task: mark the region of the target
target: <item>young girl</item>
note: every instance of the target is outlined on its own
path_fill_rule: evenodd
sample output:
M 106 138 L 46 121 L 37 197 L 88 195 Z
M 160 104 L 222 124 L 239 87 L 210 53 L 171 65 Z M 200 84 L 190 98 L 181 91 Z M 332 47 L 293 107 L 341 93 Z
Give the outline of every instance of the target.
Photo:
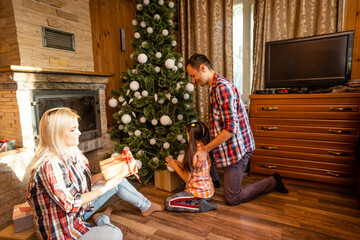
M 94 190 L 90 189 L 92 185 L 104 179 L 102 173 L 91 175 L 88 161 L 78 148 L 80 131 L 78 122 L 79 116 L 69 108 L 54 108 L 46 111 L 43 115 L 40 122 L 40 142 L 35 154 L 35 162 L 29 182 L 27 199 L 34 211 L 34 222 L 38 239 L 79 239 L 83 240 L 98 239 L 122 239 L 122 231 L 110 223 L 109 217 L 113 209 L 109 207 L 103 212 L 94 215 L 96 226 L 90 224 L 85 221 L 114 194 L 138 207 L 145 217 L 153 212 L 162 210 L 161 206 L 151 202 L 140 193 L 124 178 L 115 177 L 109 180 L 102 186 Z
M 192 122 L 186 127 L 186 131 L 188 139 L 188 145 L 183 162 L 183 164 L 176 160 L 170 157 L 166 158 L 167 165 L 172 167 L 185 182 L 186 184 L 186 190 L 167 198 L 165 202 L 165 206 L 168 211 L 189 212 L 203 212 L 215 209 L 217 209 L 217 205 L 213 203 L 208 202 L 214 194 L 214 188 L 210 174 L 211 161 L 209 154 L 204 167 L 199 170 L 195 170 L 194 166 L 196 165 L 197 159 L 193 158 L 195 152 L 209 142 L 210 138 L 208 129 L 204 123 L 200 122 Z

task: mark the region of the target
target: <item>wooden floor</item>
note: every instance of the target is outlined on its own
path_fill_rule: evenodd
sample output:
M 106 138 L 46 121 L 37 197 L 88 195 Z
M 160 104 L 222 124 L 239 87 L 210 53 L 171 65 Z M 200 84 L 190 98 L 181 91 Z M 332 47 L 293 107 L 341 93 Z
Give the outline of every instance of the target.
M 147 217 L 142 217 L 138 209 L 128 203 L 120 200 L 113 203 L 113 205 L 120 205 L 125 208 L 120 211 L 115 211 L 111 216 L 112 223 L 121 228 L 125 239 L 209 239 L 217 240 L 228 239 L 327 239 L 360 239 L 360 202 L 354 193 L 349 193 L 349 189 L 288 179 L 283 180 L 290 191 L 289 195 L 275 192 L 260 197 L 249 202 L 236 206 L 228 206 L 225 202 L 223 196 L 223 188 L 216 189 L 212 202 L 218 204 L 218 210 L 202 213 L 180 213 L 164 211 L 154 213 Z M 156 188 L 151 184 L 140 186 L 137 189 L 152 201 L 157 203 L 162 204 L 167 197 L 177 192 L 170 193 Z M 245 175 L 243 184 L 249 184 L 263 178 L 262 176 L 249 176 Z

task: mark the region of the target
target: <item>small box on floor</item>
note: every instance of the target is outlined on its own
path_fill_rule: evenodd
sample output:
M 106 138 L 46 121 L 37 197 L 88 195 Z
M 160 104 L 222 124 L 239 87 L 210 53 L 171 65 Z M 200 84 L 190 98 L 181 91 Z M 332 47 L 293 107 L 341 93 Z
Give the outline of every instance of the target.
M 21 232 L 30 228 L 34 227 L 33 218 L 33 213 L 31 208 L 27 202 L 25 202 L 25 203 L 17 205 L 14 206 L 12 220 L 13 218 L 14 226 L 14 232 L 16 233 Z
M 180 178 L 176 172 L 171 172 L 167 170 L 155 170 L 154 173 L 154 181 L 155 187 L 171 192 L 176 189 L 182 186 L 183 182 L 184 181 Z
M 12 150 L 16 149 L 15 148 L 15 140 L 7 139 L 0 139 L 0 152 L 4 152 Z

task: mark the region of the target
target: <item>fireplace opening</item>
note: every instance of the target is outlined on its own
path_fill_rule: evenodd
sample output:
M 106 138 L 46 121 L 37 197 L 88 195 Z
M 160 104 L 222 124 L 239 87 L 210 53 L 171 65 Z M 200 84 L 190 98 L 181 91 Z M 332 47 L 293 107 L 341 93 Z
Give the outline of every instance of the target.
M 52 108 L 59 107 L 67 107 L 73 110 L 75 110 L 80 117 L 79 125 L 79 129 L 81 133 L 79 140 L 81 142 L 94 139 L 101 136 L 100 111 L 99 102 L 98 91 L 84 90 L 77 90 L 73 91 L 33 91 L 33 100 L 32 105 L 34 106 L 35 122 L 36 128 L 33 128 L 37 131 L 33 134 L 35 135 L 35 140 L 38 140 L 39 130 L 39 123 L 42 116 L 45 111 Z

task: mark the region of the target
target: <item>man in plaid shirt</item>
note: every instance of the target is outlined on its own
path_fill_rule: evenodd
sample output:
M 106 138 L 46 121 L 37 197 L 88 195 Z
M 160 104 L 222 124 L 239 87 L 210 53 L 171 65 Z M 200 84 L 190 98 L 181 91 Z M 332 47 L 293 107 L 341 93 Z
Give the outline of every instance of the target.
M 262 180 L 242 188 L 240 187 L 244 173 L 247 167 L 250 158 L 255 148 L 255 144 L 244 103 L 238 89 L 227 79 L 221 76 L 213 70 L 210 62 L 206 56 L 199 54 L 195 54 L 186 62 L 187 71 L 193 82 L 197 82 L 201 86 L 207 85 L 211 88 L 210 101 L 212 108 L 210 112 L 211 134 L 211 142 L 198 151 L 194 157 L 198 157 L 200 162 L 205 161 L 208 153 L 212 150 L 218 167 L 224 168 L 224 193 L 227 203 L 231 205 L 237 205 L 241 203 L 246 202 L 263 194 L 271 192 L 275 190 L 279 192 L 288 193 L 288 191 L 282 182 L 280 175 L 276 173 Z M 202 168 L 201 163 L 197 167 Z

